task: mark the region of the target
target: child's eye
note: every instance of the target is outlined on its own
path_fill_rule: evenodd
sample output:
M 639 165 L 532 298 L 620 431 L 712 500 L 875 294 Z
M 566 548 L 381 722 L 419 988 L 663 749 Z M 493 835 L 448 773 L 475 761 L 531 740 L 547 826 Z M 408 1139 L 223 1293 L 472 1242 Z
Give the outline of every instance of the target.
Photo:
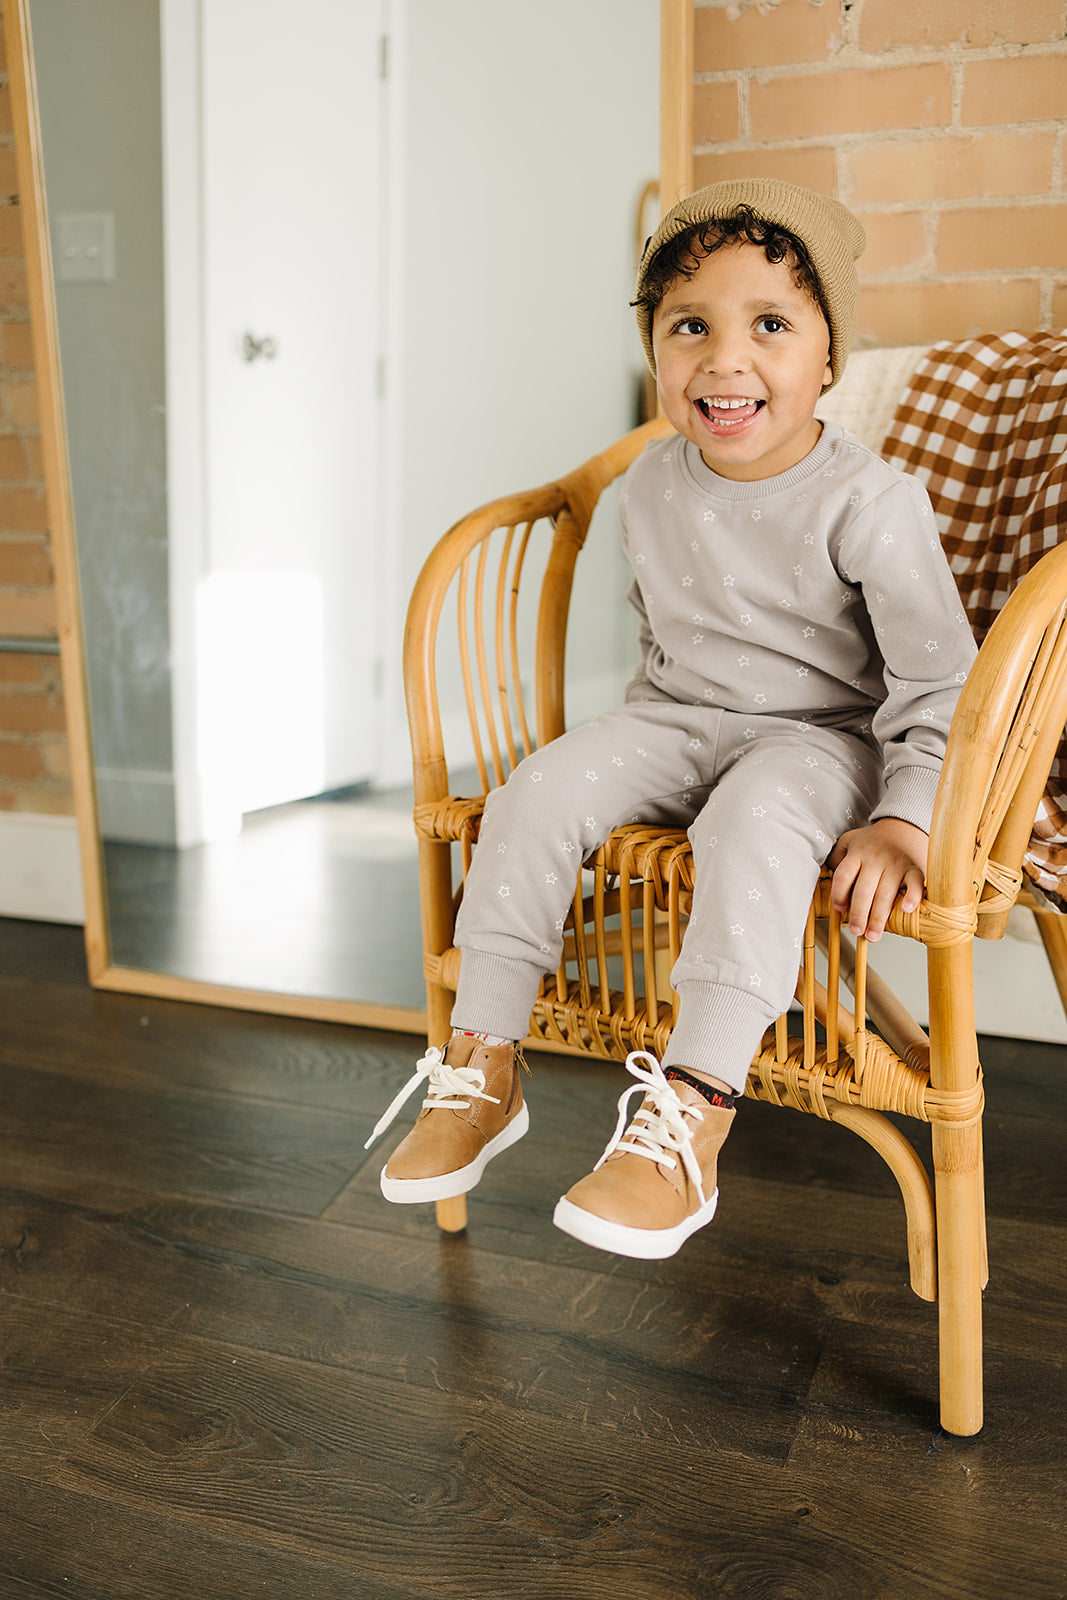
M 675 332 L 692 335 L 703 336 L 708 331 L 705 323 L 700 319 L 691 317 L 681 320 L 675 327 Z
M 787 325 L 782 318 L 775 316 L 766 316 L 761 318 L 757 324 L 757 328 L 762 331 L 774 334 L 785 330 Z

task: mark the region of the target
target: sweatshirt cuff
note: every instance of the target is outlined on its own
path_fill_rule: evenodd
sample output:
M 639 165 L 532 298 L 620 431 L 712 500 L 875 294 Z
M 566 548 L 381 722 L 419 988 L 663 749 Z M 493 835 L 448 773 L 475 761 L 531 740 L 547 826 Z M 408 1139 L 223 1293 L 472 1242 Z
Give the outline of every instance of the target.
M 914 766 L 897 769 L 887 781 L 887 792 L 871 813 L 872 822 L 884 817 L 891 817 L 906 821 L 929 833 L 941 774 L 941 767 Z

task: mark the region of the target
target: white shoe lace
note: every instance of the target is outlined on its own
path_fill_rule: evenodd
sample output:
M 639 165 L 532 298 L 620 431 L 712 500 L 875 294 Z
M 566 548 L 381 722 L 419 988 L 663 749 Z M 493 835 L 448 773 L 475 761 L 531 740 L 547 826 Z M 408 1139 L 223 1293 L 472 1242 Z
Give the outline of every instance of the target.
M 700 1109 L 682 1102 L 657 1060 L 649 1052 L 637 1051 L 627 1056 L 626 1067 L 639 1081 L 623 1092 L 618 1101 L 619 1115 L 614 1133 L 594 1170 L 598 1169 L 617 1148 L 653 1160 L 668 1171 L 678 1166 L 675 1156 L 679 1157 L 703 1204 L 705 1200 L 702 1175 L 692 1144 L 692 1130 L 686 1118 L 704 1121 Z M 640 1092 L 654 1103 L 650 1106 L 642 1104 L 624 1133 L 630 1098 Z M 647 1071 L 640 1063 L 648 1063 Z
M 482 1099 L 499 1104 L 499 1099 L 485 1093 L 485 1074 L 480 1068 L 452 1067 L 444 1059 L 444 1053 L 439 1047 L 431 1047 L 417 1063 L 415 1074 L 401 1089 L 378 1122 L 363 1147 L 368 1150 L 378 1137 L 387 1130 L 403 1106 L 420 1084 L 427 1083 L 429 1092 L 423 1102 L 423 1109 L 469 1109 L 471 1099 Z

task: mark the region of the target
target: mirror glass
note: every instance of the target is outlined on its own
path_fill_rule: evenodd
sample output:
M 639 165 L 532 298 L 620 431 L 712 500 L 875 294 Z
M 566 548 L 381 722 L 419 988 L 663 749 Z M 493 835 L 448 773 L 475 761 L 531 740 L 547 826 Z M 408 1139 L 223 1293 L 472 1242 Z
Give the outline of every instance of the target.
M 431 544 L 466 510 L 569 470 L 636 422 L 642 360 L 629 308 L 642 196 L 658 165 L 658 0 L 549 0 L 527 9 L 486 0 L 52 0 L 30 0 L 68 432 L 112 963 L 219 985 L 418 1009 L 423 1005 L 415 850 L 400 655 L 406 598 Z M 568 661 L 582 716 L 619 697 L 632 654 L 621 559 L 609 524 L 583 557 L 576 613 L 599 608 Z

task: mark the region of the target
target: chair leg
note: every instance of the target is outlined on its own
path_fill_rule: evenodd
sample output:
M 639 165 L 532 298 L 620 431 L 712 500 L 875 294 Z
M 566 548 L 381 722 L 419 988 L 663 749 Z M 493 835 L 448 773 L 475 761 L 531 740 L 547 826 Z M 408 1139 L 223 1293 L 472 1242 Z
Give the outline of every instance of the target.
M 439 1228 L 443 1231 L 451 1233 L 462 1232 L 468 1225 L 468 1215 L 466 1194 L 436 1201 L 436 1220 Z
M 932 1130 L 938 1239 L 941 1423 L 946 1432 L 967 1437 L 981 1430 L 983 1418 L 982 1381 L 982 1309 L 983 1247 L 980 1128 L 977 1124 L 949 1125 L 933 1123 Z
M 1055 912 L 1035 911 L 1035 919 L 1064 1009 L 1067 1014 L 1067 916 Z

